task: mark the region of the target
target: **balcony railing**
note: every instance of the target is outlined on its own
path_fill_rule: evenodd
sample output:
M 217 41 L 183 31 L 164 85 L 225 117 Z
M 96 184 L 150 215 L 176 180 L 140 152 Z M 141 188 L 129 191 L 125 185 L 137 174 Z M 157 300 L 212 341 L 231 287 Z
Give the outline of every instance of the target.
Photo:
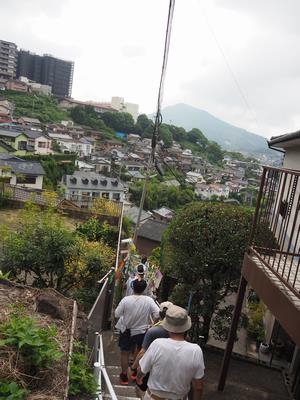
M 268 167 L 264 167 L 261 184 L 250 240 L 249 251 L 250 255 L 256 257 L 277 276 L 284 285 L 288 288 L 300 299 L 300 192 L 300 171 Z

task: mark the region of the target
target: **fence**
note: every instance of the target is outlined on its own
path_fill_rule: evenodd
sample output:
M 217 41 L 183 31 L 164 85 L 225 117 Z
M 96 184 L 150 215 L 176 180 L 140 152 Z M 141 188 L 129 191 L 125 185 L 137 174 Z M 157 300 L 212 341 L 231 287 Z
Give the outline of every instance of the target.
M 251 236 L 250 243 L 249 252 L 260 259 L 296 296 L 300 298 L 300 255 L 299 251 L 300 245 L 300 181 L 299 183 L 300 172 L 284 169 L 264 167 L 261 184 Z

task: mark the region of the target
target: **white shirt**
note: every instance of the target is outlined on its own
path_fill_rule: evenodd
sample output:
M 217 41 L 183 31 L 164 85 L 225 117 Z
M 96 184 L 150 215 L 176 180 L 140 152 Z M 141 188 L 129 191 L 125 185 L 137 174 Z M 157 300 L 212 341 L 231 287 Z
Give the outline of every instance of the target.
M 156 395 L 164 398 L 177 399 L 182 398 L 189 392 L 191 385 L 192 379 L 201 379 L 204 375 L 204 364 L 202 350 L 198 345 L 184 341 L 177 341 L 170 338 L 166 339 L 155 339 L 139 362 L 143 374 L 150 372 L 150 376 L 148 382 L 148 386 L 151 392 Z
M 123 298 L 120 302 L 115 311 L 115 318 L 122 318 L 122 323 L 126 328 L 131 330 L 131 336 L 140 334 L 145 333 L 151 323 L 151 315 L 155 318 L 159 318 L 159 308 L 153 299 L 148 296 L 142 295 L 131 295 Z

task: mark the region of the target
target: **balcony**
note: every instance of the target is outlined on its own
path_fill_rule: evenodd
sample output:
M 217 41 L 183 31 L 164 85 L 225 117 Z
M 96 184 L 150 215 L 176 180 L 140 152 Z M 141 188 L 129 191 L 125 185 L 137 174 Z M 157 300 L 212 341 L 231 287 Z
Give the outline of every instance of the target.
M 248 250 L 243 263 L 242 275 L 258 294 L 295 343 L 300 347 L 300 244 L 300 184 L 299 180 L 300 172 L 291 170 L 265 167 L 263 172 L 257 207 L 252 228 Z

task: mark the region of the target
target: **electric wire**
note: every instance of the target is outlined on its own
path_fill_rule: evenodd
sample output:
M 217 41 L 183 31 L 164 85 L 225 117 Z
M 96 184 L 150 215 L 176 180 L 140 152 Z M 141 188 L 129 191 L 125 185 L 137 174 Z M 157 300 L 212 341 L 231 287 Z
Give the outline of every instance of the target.
M 161 107 L 163 95 L 164 85 L 167 67 L 170 43 L 171 34 L 172 26 L 174 11 L 175 4 L 175 0 L 169 0 L 169 7 L 167 24 L 165 38 L 163 59 L 158 95 L 157 103 L 157 107 L 152 138 L 152 145 L 151 160 L 153 164 L 155 160 L 155 151 L 158 137 L 159 133 L 159 128 L 162 122 Z
M 201 8 L 206 24 L 211 34 L 220 53 L 226 66 L 233 81 L 239 93 L 247 111 L 248 111 L 250 116 L 255 122 L 259 130 L 260 125 L 256 114 L 250 104 L 245 94 L 240 85 L 236 75 L 233 70 L 224 51 L 212 26 L 210 22 L 204 6 L 199 3 L 195 0 L 195 4 Z

